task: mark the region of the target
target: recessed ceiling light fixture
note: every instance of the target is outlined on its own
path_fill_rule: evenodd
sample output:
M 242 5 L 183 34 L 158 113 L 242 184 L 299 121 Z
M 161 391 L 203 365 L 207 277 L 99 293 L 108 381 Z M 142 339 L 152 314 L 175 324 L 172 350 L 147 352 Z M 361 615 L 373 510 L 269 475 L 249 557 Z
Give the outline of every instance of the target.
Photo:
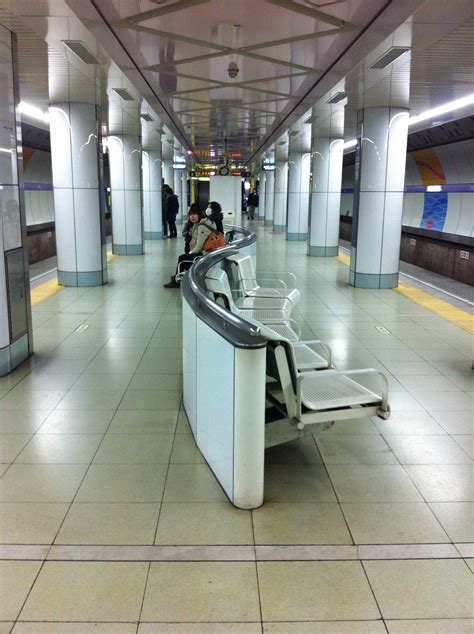
M 400 47 L 394 46 L 387 51 L 375 62 L 369 68 L 376 69 L 383 69 L 392 63 L 402 55 L 407 52 L 411 50 L 409 47 Z
M 154 121 L 154 119 L 151 115 L 147 113 L 144 113 L 139 116 L 145 121 L 148 122 Z
M 339 103 L 345 99 L 346 99 L 348 95 L 347 92 L 341 91 L 340 91 L 336 93 L 326 102 L 329 104 L 335 104 Z
M 84 63 L 90 65 L 98 65 L 99 61 L 93 55 L 85 46 L 82 41 L 74 40 L 62 40 L 62 43 Z
M 122 100 L 127 101 L 134 101 L 133 97 L 129 91 L 123 88 L 112 88 L 112 89 Z

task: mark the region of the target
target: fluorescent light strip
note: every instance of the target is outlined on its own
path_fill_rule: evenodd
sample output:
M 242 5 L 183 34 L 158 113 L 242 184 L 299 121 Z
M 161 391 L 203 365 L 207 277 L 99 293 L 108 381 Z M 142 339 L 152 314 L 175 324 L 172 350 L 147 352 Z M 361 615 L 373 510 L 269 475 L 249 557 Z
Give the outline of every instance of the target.
M 426 111 L 418 115 L 411 116 L 408 121 L 409 126 L 432 118 L 446 113 L 451 112 L 470 105 L 474 105 L 474 94 L 467 96 Z M 354 139 L 344 143 L 344 149 L 348 149 L 356 145 L 358 140 Z
M 49 114 L 46 112 L 44 112 L 39 108 L 28 103 L 21 101 L 18 106 L 21 113 L 29 117 L 43 122 L 44 123 L 49 123 L 50 119 L 49 118 Z

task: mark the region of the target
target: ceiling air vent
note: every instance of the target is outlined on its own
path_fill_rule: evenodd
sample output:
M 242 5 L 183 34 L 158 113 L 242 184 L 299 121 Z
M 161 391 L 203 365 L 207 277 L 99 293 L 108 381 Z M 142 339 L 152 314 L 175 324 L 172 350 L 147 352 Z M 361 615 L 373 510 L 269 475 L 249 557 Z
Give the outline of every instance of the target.
M 147 113 L 144 113 L 140 115 L 143 120 L 149 122 L 154 121 L 154 119 L 151 115 Z
M 69 40 L 63 40 L 62 43 L 82 61 L 86 64 L 93 65 L 97 65 L 100 63 L 85 46 L 81 41 Z
M 293 130 L 289 132 L 289 136 L 295 136 L 299 134 L 299 131 L 297 130 Z
M 287 142 L 285 141 L 281 141 L 276 144 L 279 146 L 286 145 Z
M 113 88 L 112 90 L 118 95 L 120 96 L 122 100 L 127 101 L 134 101 L 133 97 L 126 89 L 122 88 Z
M 341 91 L 336 93 L 326 102 L 329 104 L 335 104 L 339 103 L 348 97 L 347 92 Z
M 404 47 L 392 47 L 379 58 L 375 63 L 370 66 L 370 68 L 375 69 L 382 69 L 392 63 L 402 55 L 410 50 L 410 48 Z

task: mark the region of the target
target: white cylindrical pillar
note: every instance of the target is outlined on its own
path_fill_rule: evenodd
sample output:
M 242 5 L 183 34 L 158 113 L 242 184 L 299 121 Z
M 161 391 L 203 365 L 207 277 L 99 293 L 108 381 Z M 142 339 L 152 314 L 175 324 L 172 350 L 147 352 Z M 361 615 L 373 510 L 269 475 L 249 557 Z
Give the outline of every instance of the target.
M 174 180 L 173 159 L 167 159 L 163 158 L 162 168 L 164 183 L 165 184 L 169 185 L 172 189 L 174 185 Z
M 357 287 L 368 288 L 392 288 L 398 285 L 399 262 L 408 124 L 408 109 L 399 107 L 372 107 L 358 111 L 357 132 L 356 168 L 350 268 L 350 284 Z
M 112 202 L 113 240 L 113 253 L 120 255 L 143 255 L 143 225 L 141 179 L 141 144 L 140 135 L 124 134 L 115 134 L 109 137 L 109 156 Z
M 258 216 L 258 220 L 265 220 L 265 210 L 266 188 L 266 172 L 262 171 L 260 174 L 259 183 L 259 201 Z
M 81 103 L 53 103 L 49 107 L 52 171 L 54 191 L 55 225 L 58 283 L 65 286 L 99 286 L 107 283 L 107 270 L 104 193 L 102 167 L 100 128 L 100 109 L 95 104 Z
M 183 204 L 182 207 L 182 213 L 183 223 L 185 223 L 187 219 L 188 215 L 188 210 L 189 206 L 188 199 L 188 170 L 183 170 L 181 174 L 181 191 Z
M 25 207 L 22 171 L 21 138 L 17 139 L 16 131 L 21 129 L 18 107 L 19 99 L 18 72 L 15 35 L 0 24 L 0 58 L 2 81 L 2 91 L 0 97 L 0 207 L 0 377 L 8 374 L 18 366 L 33 352 L 29 279 Z
M 274 184 L 275 180 L 274 175 L 274 171 L 266 171 L 265 199 L 264 222 L 265 226 L 273 226 L 274 204 Z
M 287 240 L 307 240 L 308 230 L 309 192 L 310 170 L 310 152 L 291 152 L 291 147 L 288 162 L 289 169 L 288 176 L 287 231 Z
M 288 167 L 286 161 L 277 161 L 275 165 L 274 180 L 274 210 L 273 227 L 274 231 L 284 232 L 286 230 L 287 214 L 287 198 L 288 176 Z
M 312 156 L 312 185 L 311 189 L 308 250 L 308 256 L 338 256 L 340 213 L 340 208 L 344 138 L 319 137 L 315 135 L 316 130 L 313 123 Z
M 163 238 L 162 207 L 162 180 L 161 157 L 161 148 L 159 149 L 150 149 L 142 152 L 143 201 L 144 238 L 150 240 L 158 240 Z

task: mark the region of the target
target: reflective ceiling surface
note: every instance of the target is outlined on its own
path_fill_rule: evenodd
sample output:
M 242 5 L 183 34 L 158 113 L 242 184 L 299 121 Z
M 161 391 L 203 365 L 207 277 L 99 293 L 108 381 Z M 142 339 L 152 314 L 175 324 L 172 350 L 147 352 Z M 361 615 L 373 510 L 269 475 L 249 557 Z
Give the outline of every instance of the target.
M 18 34 L 21 97 L 45 110 L 49 102 L 70 99 L 99 103 L 102 107 L 102 124 L 107 132 L 136 132 L 140 114 L 148 114 L 149 122 L 141 120 L 145 146 L 156 144 L 163 132 L 168 153 L 187 151 L 193 161 L 221 163 L 228 159 L 245 165 L 267 152 L 283 157 L 289 148 L 307 148 L 312 121 L 322 135 L 331 126 L 347 139 L 354 137 L 357 108 L 374 105 L 403 105 L 417 112 L 474 92 L 474 0 L 329 0 L 0 0 L 0 22 Z M 82 41 L 98 64 L 86 64 L 65 47 L 64 40 Z M 373 69 L 373 63 L 396 47 L 408 49 L 385 68 Z M 124 101 L 115 90 L 124 88 L 131 97 Z M 337 104 L 327 103 L 336 96 Z

